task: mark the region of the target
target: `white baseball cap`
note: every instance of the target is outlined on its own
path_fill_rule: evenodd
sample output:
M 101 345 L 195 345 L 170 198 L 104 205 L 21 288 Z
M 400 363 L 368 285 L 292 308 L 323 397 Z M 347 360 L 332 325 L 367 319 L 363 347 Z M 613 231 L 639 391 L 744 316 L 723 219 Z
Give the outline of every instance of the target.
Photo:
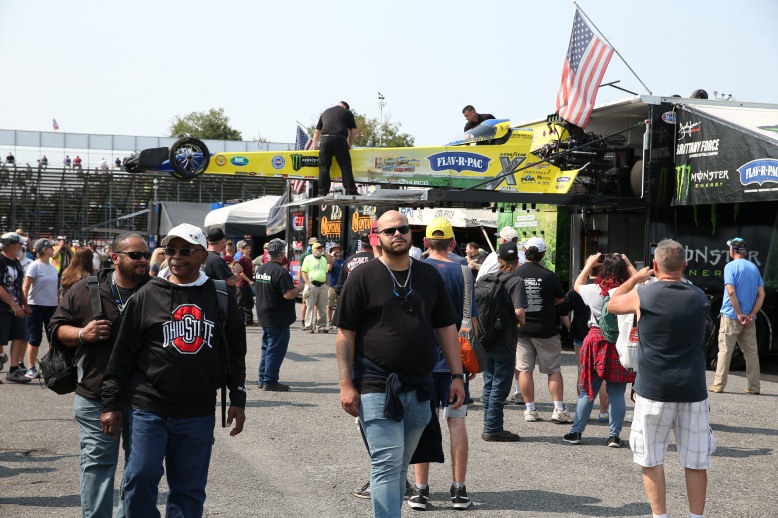
M 506 226 L 497 234 L 494 235 L 501 238 L 507 241 L 511 241 L 514 239 L 518 239 L 519 236 L 517 231 L 512 227 Z
M 183 223 L 171 229 L 166 237 L 161 242 L 162 246 L 167 246 L 172 239 L 178 237 L 192 244 L 199 245 L 206 249 L 207 245 L 206 237 L 201 228 L 187 223 Z
M 526 241 L 523 246 L 526 251 L 530 247 L 536 247 L 540 253 L 546 251 L 546 245 L 543 239 L 537 236 L 533 236 Z

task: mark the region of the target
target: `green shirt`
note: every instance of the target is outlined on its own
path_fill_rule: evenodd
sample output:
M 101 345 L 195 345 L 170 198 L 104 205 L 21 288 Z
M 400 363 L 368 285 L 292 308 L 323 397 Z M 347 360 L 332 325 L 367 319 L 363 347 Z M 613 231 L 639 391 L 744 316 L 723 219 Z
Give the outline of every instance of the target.
M 310 281 L 314 281 L 323 283 L 326 282 L 327 276 L 327 260 L 323 254 L 320 258 L 316 258 L 312 253 L 304 259 L 301 270 L 306 273 Z

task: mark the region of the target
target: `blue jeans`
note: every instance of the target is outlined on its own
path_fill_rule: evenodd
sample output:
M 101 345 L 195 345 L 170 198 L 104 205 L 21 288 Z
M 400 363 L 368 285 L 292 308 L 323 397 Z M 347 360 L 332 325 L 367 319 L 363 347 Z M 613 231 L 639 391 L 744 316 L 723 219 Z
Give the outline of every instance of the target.
M 102 401 L 89 399 L 76 394 L 74 401 L 74 416 L 79 426 L 80 438 L 80 480 L 82 517 L 111 517 L 113 510 L 114 479 L 117 465 L 120 441 L 119 435 L 111 437 L 103 432 L 100 421 L 100 417 L 102 410 Z M 124 517 L 123 502 L 120 498 L 117 517 Z
M 621 432 L 626 410 L 625 393 L 626 383 L 613 383 L 608 381 L 606 384 L 606 390 L 608 395 L 609 409 L 609 436 L 619 436 Z M 571 429 L 572 433 L 583 433 L 588 422 L 593 405 L 593 402 L 579 385 L 579 397 L 573 425 Z M 595 396 L 598 394 L 603 380 L 593 373 L 592 384 L 592 389 Z
M 31 314 L 28 319 L 28 328 L 29 334 L 28 339 L 28 343 L 33 346 L 40 346 L 43 334 L 43 330 L 46 330 L 47 338 L 49 340 L 48 331 L 48 325 L 58 306 L 50 306 L 30 305 Z M 34 365 L 29 366 L 34 368 Z
M 404 408 L 404 418 L 400 422 L 384 417 L 384 405 L 386 397 L 384 393 L 369 393 L 361 395 L 359 418 L 367 440 L 371 459 L 371 471 L 370 482 L 372 503 L 375 518 L 395 518 L 401 515 L 407 468 L 423 431 L 431 417 L 430 401 L 418 402 L 415 390 L 401 394 L 400 398 Z
M 161 516 L 157 509 L 158 486 L 164 472 L 163 460 L 167 469 L 167 479 L 169 491 L 166 507 L 166 517 L 202 517 L 209 464 L 212 450 L 215 415 L 189 418 L 169 418 L 139 409 L 132 409 L 130 460 L 125 468 L 126 514 L 128 518 L 144 518 Z
M 288 325 L 283 327 L 263 327 L 262 344 L 262 350 L 258 373 L 258 382 L 262 385 L 274 385 L 278 383 L 280 368 L 287 352 L 290 338 L 290 329 Z
M 510 391 L 514 378 L 515 352 L 506 346 L 497 345 L 492 348 L 486 349 L 487 361 L 487 366 L 483 373 L 483 382 L 482 399 L 484 414 L 484 425 L 483 432 L 488 435 L 499 433 L 503 430 L 504 422 L 504 402 Z

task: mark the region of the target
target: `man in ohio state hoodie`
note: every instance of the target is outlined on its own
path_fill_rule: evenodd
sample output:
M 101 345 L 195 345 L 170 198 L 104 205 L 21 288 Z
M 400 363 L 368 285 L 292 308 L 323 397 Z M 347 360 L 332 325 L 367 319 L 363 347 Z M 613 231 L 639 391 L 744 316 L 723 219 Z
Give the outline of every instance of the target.
M 245 419 L 245 370 L 246 336 L 241 314 L 234 298 L 230 296 L 226 326 L 221 321 L 215 284 L 200 269 L 207 257 L 207 241 L 201 229 L 187 223 L 173 228 L 162 241 L 170 266 L 143 286 L 127 304 L 119 333 L 104 377 L 102 394 L 103 410 L 101 417 L 103 431 L 111 435 L 121 430 L 123 401 L 129 400 L 131 408 L 130 424 L 131 450 L 125 471 L 125 504 L 127 518 L 158 516 L 156 504 L 164 460 L 169 490 L 166 507 L 168 516 L 202 516 L 215 422 L 216 390 L 224 384 L 229 390 L 230 403 L 226 424 L 236 423 L 229 435 L 234 436 L 241 432 Z

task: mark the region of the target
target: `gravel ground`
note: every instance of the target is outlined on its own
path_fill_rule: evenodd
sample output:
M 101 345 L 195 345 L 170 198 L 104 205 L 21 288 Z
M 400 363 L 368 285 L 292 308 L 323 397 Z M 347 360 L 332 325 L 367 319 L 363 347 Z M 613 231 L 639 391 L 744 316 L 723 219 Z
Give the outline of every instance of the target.
M 295 323 L 288 355 L 282 368 L 282 380 L 292 386 L 290 393 L 266 393 L 249 383 L 246 429 L 234 439 L 217 427 L 207 492 L 206 516 L 255 517 L 371 517 L 371 502 L 350 495 L 368 479 L 367 455 L 353 419 L 340 409 L 333 335 L 304 335 Z M 506 428 L 522 435 L 520 443 L 486 443 L 480 439 L 482 416 L 480 403 L 471 407 L 467 420 L 471 440 L 467 487 L 474 504 L 467 512 L 478 516 L 509 517 L 651 516 L 637 466 L 632 463 L 630 448 L 614 449 L 606 448 L 607 425 L 593 421 L 584 433 L 584 444 L 576 447 L 560 441 L 570 427 L 549 422 L 552 408 L 544 377 L 536 374 L 536 398 L 543 421 L 524 423 L 522 406 L 506 406 Z M 32 383 L 23 386 L 7 383 L 0 385 L 0 516 L 80 517 L 78 431 L 72 416 L 72 396 L 59 396 Z M 719 444 L 708 480 L 707 517 L 775 517 L 778 500 L 778 464 L 772 443 L 777 437 L 778 383 L 763 380 L 761 397 L 742 394 L 746 382 L 741 373 L 734 373 L 724 394 L 711 394 L 712 426 Z M 670 446 L 666 467 L 670 516 L 688 516 L 683 476 L 674 445 Z M 454 514 L 449 505 L 450 466 L 433 465 L 430 480 L 432 508 L 427 511 L 447 516 Z M 572 351 L 562 354 L 567 405 L 575 403 L 575 361 Z M 249 334 L 249 380 L 256 381 L 261 330 L 251 327 Z M 472 396 L 478 401 L 481 391 L 480 376 L 471 385 Z M 159 501 L 164 503 L 165 487 L 163 478 Z M 628 443 L 629 424 L 621 435 Z M 404 517 L 415 513 L 405 506 Z

